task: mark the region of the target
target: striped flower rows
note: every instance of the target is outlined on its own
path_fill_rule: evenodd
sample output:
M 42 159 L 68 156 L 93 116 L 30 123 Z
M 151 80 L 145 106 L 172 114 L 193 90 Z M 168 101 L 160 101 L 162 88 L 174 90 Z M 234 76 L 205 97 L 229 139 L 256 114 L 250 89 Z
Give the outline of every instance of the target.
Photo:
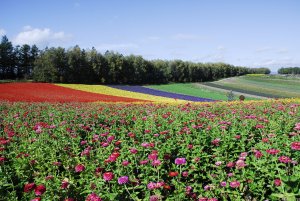
M 187 95 L 179 94 L 168 92 L 152 89 L 140 86 L 136 86 L 120 85 L 109 85 L 112 87 L 118 89 L 141 93 L 148 94 L 152 95 L 165 97 L 169 98 L 178 99 L 189 101 L 198 102 L 210 102 L 214 101 L 212 99 L 202 98 Z
M 173 98 L 169 98 L 157 95 L 151 95 L 146 93 L 140 92 L 142 93 L 119 89 L 102 85 L 94 85 L 74 84 L 57 84 L 55 85 L 60 86 L 72 89 L 101 94 L 109 95 L 113 95 L 121 97 L 139 99 L 145 101 L 161 102 L 168 103 L 172 103 L 174 102 L 183 103 L 187 101 L 181 100 L 176 100 Z

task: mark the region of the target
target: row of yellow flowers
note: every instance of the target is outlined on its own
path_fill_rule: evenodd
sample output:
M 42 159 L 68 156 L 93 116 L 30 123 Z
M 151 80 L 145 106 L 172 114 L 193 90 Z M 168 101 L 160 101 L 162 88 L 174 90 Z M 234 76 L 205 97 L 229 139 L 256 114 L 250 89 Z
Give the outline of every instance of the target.
M 176 99 L 178 100 L 176 100 L 172 98 L 168 98 L 159 96 L 150 95 L 141 93 L 133 92 L 117 89 L 110 87 L 102 85 L 93 85 L 75 84 L 56 84 L 56 85 L 68 88 L 89 92 L 102 94 L 116 96 L 136 99 L 145 100 L 156 102 L 169 103 L 185 103 L 188 101 Z

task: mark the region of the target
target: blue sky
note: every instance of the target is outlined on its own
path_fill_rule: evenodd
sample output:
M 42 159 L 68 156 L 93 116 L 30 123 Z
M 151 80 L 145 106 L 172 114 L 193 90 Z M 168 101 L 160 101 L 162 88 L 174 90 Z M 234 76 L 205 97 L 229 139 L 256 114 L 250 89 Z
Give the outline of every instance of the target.
M 224 62 L 232 64 L 253 67 L 268 67 L 274 71 L 283 66 L 300 66 L 300 0 L 294 0 L 121 0 L 17 0 L 2 0 L 1 4 L 0 21 L 0 35 L 6 34 L 14 44 L 36 44 L 42 48 L 46 46 L 60 46 L 68 48 L 77 44 L 84 49 L 94 47 L 100 51 L 111 50 L 117 51 L 125 55 L 133 54 L 140 55 L 147 59 L 179 59 L 197 62 Z

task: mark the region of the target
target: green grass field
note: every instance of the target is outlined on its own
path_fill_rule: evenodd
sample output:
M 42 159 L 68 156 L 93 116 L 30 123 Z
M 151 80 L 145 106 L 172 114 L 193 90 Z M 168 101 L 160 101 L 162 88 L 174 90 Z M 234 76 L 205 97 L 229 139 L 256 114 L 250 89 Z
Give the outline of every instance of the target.
M 300 97 L 300 79 L 296 77 L 286 77 L 278 75 L 248 75 L 244 76 L 236 77 L 224 79 L 211 83 L 214 85 L 221 86 L 234 90 L 242 90 L 246 91 L 251 92 L 258 95 L 260 94 L 264 94 L 270 97 Z
M 144 87 L 146 87 L 163 91 L 171 92 L 175 93 L 188 95 L 205 98 L 208 98 L 216 100 L 228 100 L 227 93 L 225 92 L 221 92 L 217 90 L 213 90 L 209 89 L 204 86 L 198 85 L 194 83 L 173 83 L 173 84 L 153 85 L 148 85 Z M 252 100 L 256 98 L 254 98 L 246 97 L 247 100 Z M 234 98 L 238 99 L 237 97 Z

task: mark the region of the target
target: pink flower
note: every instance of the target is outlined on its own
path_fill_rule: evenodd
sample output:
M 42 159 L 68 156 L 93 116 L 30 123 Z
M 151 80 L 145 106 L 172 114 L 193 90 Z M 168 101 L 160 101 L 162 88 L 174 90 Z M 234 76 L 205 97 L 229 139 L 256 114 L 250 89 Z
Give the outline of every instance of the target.
M 274 182 L 275 187 L 276 186 L 280 186 L 282 182 L 281 181 L 280 179 L 275 179 Z
M 135 154 L 139 151 L 138 150 L 134 148 L 131 148 L 130 151 L 130 153 Z
M 231 168 L 235 166 L 235 163 L 233 162 L 228 162 L 226 166 L 226 167 Z
M 152 153 L 148 155 L 148 159 L 152 160 L 152 161 L 157 159 L 158 158 L 157 154 L 153 153 Z
M 199 201 L 207 201 L 209 199 L 205 197 L 202 197 L 197 200 Z
M 289 157 L 285 156 L 281 156 L 277 159 L 282 163 L 290 163 L 292 161 Z
M 240 186 L 240 182 L 236 181 L 232 181 L 231 183 L 230 181 L 230 187 L 234 188 L 238 188 Z
M 121 184 L 126 184 L 127 183 L 129 179 L 128 180 L 128 176 L 122 176 L 118 178 L 118 183 Z
M 40 201 L 42 199 L 39 197 L 37 197 L 31 200 L 32 201 Z
M 144 165 L 148 163 L 148 160 L 143 160 L 139 162 L 141 164 L 139 165 Z
M 97 194 L 93 193 L 91 194 L 90 194 L 87 196 L 85 201 L 102 201 L 102 200 Z
M 269 149 L 267 150 L 266 151 L 266 152 L 272 155 L 275 155 L 279 153 L 280 151 L 281 150 L 273 149 Z
M 177 165 L 181 165 L 186 164 L 186 159 L 184 158 L 176 158 L 175 161 L 176 166 Z
M 211 143 L 216 146 L 219 146 L 219 142 L 222 141 L 218 138 L 214 139 Z
M 223 182 L 220 182 L 220 186 L 225 187 L 226 187 L 227 183 L 225 181 L 221 181 Z
M 29 183 L 25 184 L 24 188 L 24 192 L 27 193 L 31 191 L 36 187 L 35 183 Z
M 254 156 L 257 158 L 261 158 L 263 156 L 262 152 L 261 152 L 257 150 L 254 151 Z
M 77 164 L 79 165 L 76 165 L 75 170 L 75 172 L 79 173 L 85 170 L 85 166 L 81 164 Z
M 217 166 L 219 166 L 223 163 L 220 161 L 219 161 L 215 162 L 216 167 Z
M 34 191 L 36 196 L 40 196 L 41 195 L 46 191 L 46 187 L 43 185 L 39 185 L 35 187 Z
M 188 173 L 189 174 L 187 171 L 183 171 L 185 172 L 182 172 L 182 176 L 184 177 L 188 177 Z
M 300 150 L 300 142 L 292 142 L 291 144 L 291 148 L 294 150 Z M 298 124 L 300 125 L 300 123 Z M 300 130 L 300 129 L 299 128 L 299 130 Z M 300 127 L 300 126 L 299 126 L 299 127 Z
M 161 200 L 161 197 L 158 195 L 153 195 L 151 196 L 150 197 L 150 201 L 157 201 Z
M 123 161 L 122 164 L 123 166 L 127 166 L 131 163 L 128 161 Z
M 156 188 L 156 183 L 154 182 L 150 182 L 149 184 L 148 182 L 147 188 L 150 190 L 152 190 Z
M 106 172 L 103 174 L 103 178 L 105 181 L 109 181 L 113 179 L 114 178 L 114 174 L 111 172 Z
M 152 162 L 152 166 L 157 166 L 161 165 L 161 161 L 159 160 L 155 160 L 153 161 Z
M 239 169 L 240 169 L 246 166 L 245 162 L 242 160 L 238 160 L 236 163 L 236 168 Z

